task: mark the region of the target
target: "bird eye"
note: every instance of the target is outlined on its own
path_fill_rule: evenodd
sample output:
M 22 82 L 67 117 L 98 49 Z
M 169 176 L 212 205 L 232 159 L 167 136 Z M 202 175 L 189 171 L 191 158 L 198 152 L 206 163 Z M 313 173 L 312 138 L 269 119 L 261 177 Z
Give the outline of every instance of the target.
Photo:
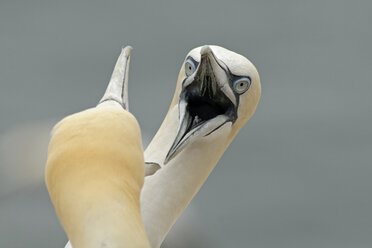
M 241 94 L 248 90 L 251 84 L 251 80 L 249 78 L 243 77 L 245 78 L 241 78 L 235 81 L 233 85 L 234 90 L 237 94 Z
M 187 59 L 185 63 L 185 73 L 187 77 L 194 73 L 195 70 L 195 66 L 192 60 L 191 59 Z

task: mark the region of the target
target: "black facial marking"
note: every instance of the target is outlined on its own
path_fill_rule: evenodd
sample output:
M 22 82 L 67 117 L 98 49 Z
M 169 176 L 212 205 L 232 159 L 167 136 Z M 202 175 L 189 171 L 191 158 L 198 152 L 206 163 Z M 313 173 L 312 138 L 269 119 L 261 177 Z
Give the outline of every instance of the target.
M 189 56 L 188 56 L 185 61 L 187 60 L 191 60 L 194 64 L 195 66 L 195 68 L 196 70 L 199 64 L 193 57 Z
M 187 102 L 187 106 L 186 111 L 189 118 L 190 118 L 188 123 L 187 132 L 211 119 L 212 119 L 220 115 L 224 115 L 228 116 L 230 121 L 234 122 L 237 118 L 236 113 L 236 107 L 219 87 L 218 79 L 216 78 L 211 65 L 209 61 L 199 66 L 195 76 L 193 77 L 193 81 L 186 86 L 181 93 L 180 98 Z M 191 57 L 187 58 L 191 60 Z
M 179 97 L 187 102 L 187 106 L 186 110 L 189 117 L 187 132 L 211 119 L 212 119 L 220 115 L 224 115 L 229 117 L 229 121 L 234 122 L 237 118 L 237 108 L 239 105 L 240 95 L 233 90 L 236 101 L 236 107 L 231 101 L 223 92 L 219 87 L 211 63 L 207 62 L 200 65 L 193 57 L 189 56 L 185 60 L 191 60 L 194 64 L 196 68 L 196 75 L 191 79 L 192 80 L 182 91 Z M 248 77 L 246 76 L 239 76 L 232 73 L 227 65 L 213 54 L 215 60 L 223 71 L 225 72 L 228 78 L 228 82 L 231 89 L 233 89 L 233 85 L 235 81 L 243 77 Z M 184 85 L 186 81 L 191 80 L 187 76 L 182 83 Z

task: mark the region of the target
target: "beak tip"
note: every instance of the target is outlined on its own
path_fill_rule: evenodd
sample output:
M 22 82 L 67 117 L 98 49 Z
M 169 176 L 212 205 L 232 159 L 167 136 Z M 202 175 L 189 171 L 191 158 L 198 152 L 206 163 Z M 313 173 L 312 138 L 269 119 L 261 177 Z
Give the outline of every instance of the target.
M 201 55 L 208 54 L 212 53 L 212 50 L 209 45 L 205 45 L 201 48 L 200 53 Z
M 122 48 L 122 54 L 126 57 L 130 57 L 131 53 L 133 49 L 133 47 L 129 45 Z
M 165 166 L 173 156 L 174 155 L 173 152 L 171 154 L 171 149 L 166 156 L 163 163 L 164 163 Z

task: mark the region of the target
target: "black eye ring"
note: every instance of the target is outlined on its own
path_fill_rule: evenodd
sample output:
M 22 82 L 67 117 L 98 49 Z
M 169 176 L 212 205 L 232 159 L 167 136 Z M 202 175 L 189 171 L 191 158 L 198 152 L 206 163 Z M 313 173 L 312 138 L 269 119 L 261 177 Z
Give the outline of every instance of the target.
M 244 77 L 237 80 L 233 83 L 233 87 L 234 91 L 238 94 L 242 94 L 248 90 L 251 84 L 251 82 L 250 78 L 246 77 Z
M 188 77 L 194 73 L 196 69 L 196 67 L 193 61 L 189 58 L 188 58 L 185 63 L 185 73 L 187 77 Z

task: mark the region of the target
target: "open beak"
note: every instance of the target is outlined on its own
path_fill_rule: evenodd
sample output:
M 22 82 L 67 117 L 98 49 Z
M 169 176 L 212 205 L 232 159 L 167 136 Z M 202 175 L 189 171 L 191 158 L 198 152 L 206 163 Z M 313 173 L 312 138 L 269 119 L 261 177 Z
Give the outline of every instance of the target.
M 195 72 L 183 82 L 183 88 L 180 95 L 179 107 L 180 121 L 177 135 L 165 159 L 164 163 L 166 163 L 180 152 L 191 136 L 200 134 L 206 136 L 212 133 L 229 121 L 234 122 L 237 116 L 236 99 L 230 88 L 228 72 L 222 63 L 217 59 L 209 46 L 203 46 L 200 52 L 201 56 L 199 65 Z

